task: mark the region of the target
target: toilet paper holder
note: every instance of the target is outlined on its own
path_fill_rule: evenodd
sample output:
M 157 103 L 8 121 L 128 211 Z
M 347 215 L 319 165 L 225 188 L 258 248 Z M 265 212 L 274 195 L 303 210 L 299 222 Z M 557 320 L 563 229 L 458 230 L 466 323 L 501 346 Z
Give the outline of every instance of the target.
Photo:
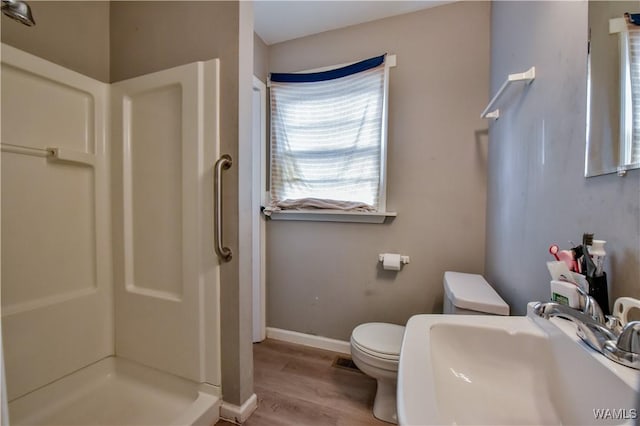
M 408 256 L 402 255 L 401 254 L 400 259 L 401 264 L 405 265 L 410 263 L 410 257 Z M 378 262 L 384 262 L 384 258 L 385 254 L 379 254 L 378 257 Z

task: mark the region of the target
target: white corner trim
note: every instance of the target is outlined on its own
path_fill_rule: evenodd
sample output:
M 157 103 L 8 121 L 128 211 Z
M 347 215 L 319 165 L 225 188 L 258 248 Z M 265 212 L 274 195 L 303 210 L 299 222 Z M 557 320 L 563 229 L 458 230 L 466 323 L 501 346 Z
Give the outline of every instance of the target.
M 241 424 L 245 422 L 257 408 L 258 402 L 257 395 L 254 393 L 240 406 L 223 401 L 220 410 L 220 418 L 236 424 Z
M 627 23 L 625 18 L 611 18 L 613 19 L 609 19 L 609 34 L 614 34 L 621 33 L 629 30 L 627 28 Z
M 350 343 L 346 341 L 338 340 L 320 336 L 313 335 L 292 331 L 269 327 L 267 327 L 266 330 L 267 338 L 269 338 L 316 348 L 337 352 L 343 354 L 350 355 Z
M 391 54 L 393 55 L 387 55 L 386 60 L 387 63 L 389 68 L 392 68 L 397 66 L 397 59 L 395 54 Z

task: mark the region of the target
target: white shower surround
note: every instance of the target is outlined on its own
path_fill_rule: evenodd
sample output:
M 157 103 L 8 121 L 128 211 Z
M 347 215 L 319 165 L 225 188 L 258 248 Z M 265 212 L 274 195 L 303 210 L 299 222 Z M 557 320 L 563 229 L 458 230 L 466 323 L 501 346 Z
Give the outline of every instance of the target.
M 199 386 L 192 382 L 118 357 L 108 357 L 10 403 L 11 424 L 20 425 L 65 425 L 69 426 L 102 425 L 193 425 L 210 426 L 218 420 L 220 407 L 217 388 L 204 384 Z
M 182 154 L 175 170 L 181 180 L 176 195 L 181 206 L 177 235 L 181 235 L 181 255 L 176 267 L 181 271 L 181 281 L 173 286 L 171 297 L 152 287 L 156 282 L 136 283 L 121 278 L 122 262 L 132 269 L 132 257 L 121 247 L 123 219 L 116 214 L 135 215 L 135 208 L 118 209 L 134 200 L 124 198 L 131 180 L 122 179 L 121 155 L 128 156 L 120 142 L 133 132 L 125 126 L 138 118 L 130 114 L 117 116 L 119 95 L 135 100 L 135 84 L 108 85 L 3 44 L 2 49 L 2 142 L 37 148 L 61 147 L 94 158 L 94 166 L 56 162 L 35 155 L 3 154 L 3 197 L 13 197 L 8 205 L 3 199 L 3 258 L 2 317 L 4 356 L 11 424 L 86 424 L 101 419 L 107 424 L 212 424 L 219 418 L 220 404 L 219 263 L 210 249 L 211 169 L 219 150 L 218 94 L 219 60 L 199 62 L 137 78 L 147 83 L 146 93 L 169 86 L 178 87 L 177 96 L 157 100 L 177 103 L 172 106 L 141 103 L 142 107 L 183 113 L 174 122 L 181 126 L 178 144 Z M 137 127 L 151 133 L 154 122 L 137 120 Z M 127 167 L 154 167 L 152 154 L 146 164 L 129 162 Z M 153 271 L 153 262 L 135 264 L 139 270 Z M 19 242 L 37 242 L 22 247 Z M 108 113 L 111 99 L 113 117 Z M 153 116 L 154 110 L 141 113 Z

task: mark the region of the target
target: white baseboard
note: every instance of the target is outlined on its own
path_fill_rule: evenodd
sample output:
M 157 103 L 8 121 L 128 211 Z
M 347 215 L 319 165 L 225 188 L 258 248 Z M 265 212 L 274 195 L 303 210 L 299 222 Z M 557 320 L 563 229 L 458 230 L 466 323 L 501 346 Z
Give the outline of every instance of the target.
M 245 422 L 255 410 L 258 402 L 257 395 L 254 393 L 240 406 L 223 401 L 220 408 L 220 418 L 236 424 L 241 424 Z
M 316 348 L 333 351 L 343 354 L 350 355 L 350 343 L 345 341 L 339 340 L 313 335 L 292 331 L 269 327 L 267 327 L 266 332 L 267 338 L 269 338 Z

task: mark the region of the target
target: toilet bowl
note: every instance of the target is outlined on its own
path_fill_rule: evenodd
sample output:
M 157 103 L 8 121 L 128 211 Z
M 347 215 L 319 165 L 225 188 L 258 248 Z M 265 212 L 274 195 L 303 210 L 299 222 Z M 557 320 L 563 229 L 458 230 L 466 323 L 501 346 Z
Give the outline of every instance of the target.
M 350 341 L 353 361 L 360 370 L 377 381 L 377 387 L 373 410 L 374 417 L 390 423 L 397 423 L 396 406 L 397 373 L 400 352 L 405 327 L 393 324 L 374 322 L 359 325 L 353 330 Z M 505 315 L 509 315 L 509 307 L 481 275 L 446 271 L 443 278 L 444 294 L 443 312 L 448 314 Z
M 353 330 L 351 338 L 351 352 L 353 361 L 360 370 L 377 381 L 377 387 L 373 410 L 374 416 L 379 419 L 391 423 L 397 423 L 396 412 L 396 399 L 397 377 L 400 349 L 405 327 L 393 324 L 383 323 L 366 323 L 358 326 Z

